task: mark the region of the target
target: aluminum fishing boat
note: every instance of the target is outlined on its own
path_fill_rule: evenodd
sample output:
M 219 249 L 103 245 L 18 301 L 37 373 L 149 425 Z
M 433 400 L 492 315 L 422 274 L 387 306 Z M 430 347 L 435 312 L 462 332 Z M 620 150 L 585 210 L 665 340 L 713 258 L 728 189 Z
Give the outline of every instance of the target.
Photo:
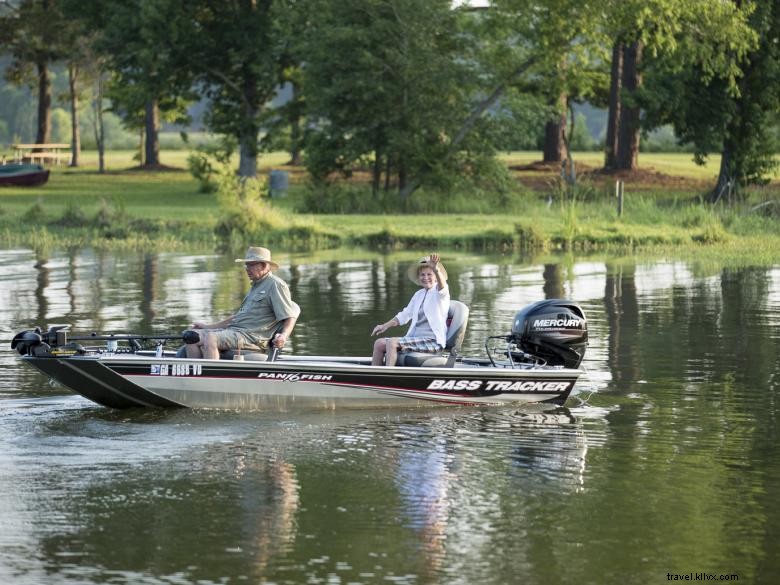
M 374 407 L 428 405 L 435 403 L 454 405 L 509 404 L 532 402 L 564 403 L 583 371 L 579 369 L 587 344 L 587 323 L 582 308 L 568 300 L 545 300 L 528 306 L 516 314 L 511 334 L 487 337 L 484 357 L 461 357 L 458 352 L 466 330 L 468 307 L 457 301 L 451 301 L 446 349 L 441 354 L 401 353 L 398 367 L 372 366 L 368 357 L 281 355 L 273 348 L 268 354 L 223 355 L 219 360 L 188 359 L 184 350 L 166 351 L 163 346 L 170 341 L 193 342 L 194 331 L 175 336 L 101 335 L 72 336 L 66 326 L 52 327 L 45 333 L 38 329 L 19 332 L 11 342 L 23 361 L 93 402 L 112 408 L 153 407 L 179 407 L 248 410 L 286 410 L 296 408 Z

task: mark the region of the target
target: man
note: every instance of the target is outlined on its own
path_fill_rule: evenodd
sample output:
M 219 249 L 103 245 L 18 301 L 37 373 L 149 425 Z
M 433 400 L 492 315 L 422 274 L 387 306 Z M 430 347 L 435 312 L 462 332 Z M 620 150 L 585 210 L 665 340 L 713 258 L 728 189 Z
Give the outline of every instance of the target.
M 191 328 L 199 330 L 200 340 L 196 343 L 186 345 L 188 358 L 219 359 L 219 351 L 240 349 L 253 350 L 263 350 L 267 348 L 268 339 L 279 324 L 283 323 L 282 331 L 271 340 L 274 346 L 281 349 L 285 344 L 299 316 L 300 308 L 291 299 L 288 286 L 284 281 L 272 273 L 279 268 L 278 264 L 272 261 L 270 250 L 262 247 L 249 247 L 244 259 L 236 259 L 236 263 L 244 263 L 247 274 L 252 283 L 251 289 L 235 314 L 219 322 L 210 324 L 195 321 Z

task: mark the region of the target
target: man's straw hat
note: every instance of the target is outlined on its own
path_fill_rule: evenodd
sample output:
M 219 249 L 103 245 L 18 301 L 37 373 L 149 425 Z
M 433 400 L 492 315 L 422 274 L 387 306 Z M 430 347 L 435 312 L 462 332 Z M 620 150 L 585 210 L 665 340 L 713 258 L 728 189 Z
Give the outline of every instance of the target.
M 236 259 L 235 262 L 238 263 L 264 262 L 270 264 L 272 271 L 278 269 L 280 266 L 271 259 L 271 252 L 267 248 L 261 247 L 249 247 L 244 258 Z

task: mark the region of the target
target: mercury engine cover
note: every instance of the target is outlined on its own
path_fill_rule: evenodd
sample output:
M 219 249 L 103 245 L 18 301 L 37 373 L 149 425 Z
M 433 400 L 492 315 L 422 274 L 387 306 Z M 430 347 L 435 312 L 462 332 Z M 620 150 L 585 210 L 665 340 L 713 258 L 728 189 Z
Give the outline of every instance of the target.
M 587 322 L 582 308 L 574 302 L 560 299 L 550 299 L 530 304 L 516 313 L 510 338 L 521 351 L 543 358 L 549 365 L 577 368 L 583 359 L 588 342 Z

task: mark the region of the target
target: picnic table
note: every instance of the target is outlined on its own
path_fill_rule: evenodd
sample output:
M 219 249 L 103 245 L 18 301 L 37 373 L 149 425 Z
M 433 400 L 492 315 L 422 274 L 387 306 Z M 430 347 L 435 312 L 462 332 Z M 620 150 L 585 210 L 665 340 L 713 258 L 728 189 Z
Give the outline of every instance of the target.
M 48 161 L 59 165 L 64 161 L 69 164 L 70 162 L 70 149 L 71 145 L 66 143 L 62 144 L 56 143 L 44 143 L 42 144 L 17 144 L 11 145 L 15 152 L 14 159 L 18 162 L 28 161 L 32 163 L 40 162 L 40 164 L 44 164 Z

